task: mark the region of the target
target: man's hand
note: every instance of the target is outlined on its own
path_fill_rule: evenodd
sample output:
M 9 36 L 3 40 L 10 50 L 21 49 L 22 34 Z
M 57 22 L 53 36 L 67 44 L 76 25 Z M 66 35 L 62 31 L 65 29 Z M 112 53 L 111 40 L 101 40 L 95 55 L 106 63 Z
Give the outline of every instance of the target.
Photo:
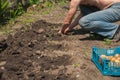
M 61 34 L 65 34 L 66 32 L 66 30 L 69 26 L 69 24 L 63 24 L 61 29 L 60 29 L 58 33 Z
M 67 27 L 64 32 L 64 34 L 65 34 L 69 33 L 72 29 L 69 27 Z
M 60 29 L 58 33 L 62 34 L 60 33 L 64 34 L 68 33 L 71 29 L 70 30 L 70 25 L 75 14 L 77 9 L 78 9 L 79 3 L 80 5 L 81 0 L 69 0 L 71 1 L 70 4 L 70 8 L 64 20 L 62 28 Z M 72 26 L 72 28 L 73 28 L 73 27 Z

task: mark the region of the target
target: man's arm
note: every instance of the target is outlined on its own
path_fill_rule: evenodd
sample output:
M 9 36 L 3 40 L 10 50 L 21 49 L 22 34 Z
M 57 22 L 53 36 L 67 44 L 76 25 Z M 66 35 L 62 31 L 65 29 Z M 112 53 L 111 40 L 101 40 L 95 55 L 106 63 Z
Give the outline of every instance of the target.
M 79 21 L 82 16 L 82 14 L 80 13 L 73 22 L 73 23 L 70 24 L 69 28 L 71 29 L 78 25 Z
M 78 25 L 79 20 L 82 16 L 82 14 L 79 14 L 73 22 L 66 28 L 64 32 L 65 34 L 73 29 L 74 27 Z
M 64 33 L 65 29 L 67 29 L 71 23 L 74 16 L 79 5 L 81 1 L 82 0 L 71 0 L 70 4 L 70 8 L 67 15 L 66 16 L 63 22 L 62 30 L 61 28 L 59 32 L 60 33 Z

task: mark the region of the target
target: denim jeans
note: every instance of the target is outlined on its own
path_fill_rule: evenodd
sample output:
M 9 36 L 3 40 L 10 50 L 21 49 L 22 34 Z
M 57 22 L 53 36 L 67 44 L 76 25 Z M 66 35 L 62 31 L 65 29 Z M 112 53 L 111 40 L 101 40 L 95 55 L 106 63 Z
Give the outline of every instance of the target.
M 91 6 L 80 5 L 80 9 L 82 14 L 83 14 L 83 16 L 79 21 L 80 26 L 83 27 L 83 28 L 88 30 L 92 32 L 100 35 L 105 37 L 112 38 L 113 38 L 114 35 L 119 25 L 113 22 L 119 21 L 120 19 L 120 3 L 115 3 L 117 4 L 114 4 L 108 8 L 107 9 L 99 10 L 98 8 Z

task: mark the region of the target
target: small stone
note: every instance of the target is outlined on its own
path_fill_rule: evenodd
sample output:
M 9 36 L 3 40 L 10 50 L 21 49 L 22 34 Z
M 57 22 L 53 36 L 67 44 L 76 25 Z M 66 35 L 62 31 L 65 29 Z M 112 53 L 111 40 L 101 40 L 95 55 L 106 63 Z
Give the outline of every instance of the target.
M 1 67 L 1 70 L 5 70 L 5 67 Z
M 0 61 L 0 66 L 2 66 L 6 64 L 6 61 L 2 61 L 1 63 Z
M 82 69 L 86 69 L 87 65 L 85 64 L 81 64 L 83 65 L 79 68 Z
M 42 51 L 38 50 L 34 53 L 39 54 L 41 54 L 41 52 Z
M 35 7 L 34 8 L 38 5 L 35 4 L 31 7 Z
M 40 59 L 40 57 L 37 58 Z
M 75 76 L 77 77 L 77 78 L 81 76 L 79 74 Z
M 44 32 L 44 29 L 40 29 L 36 32 L 40 34 Z
M 37 40 L 36 40 L 31 41 L 35 44 L 36 42 L 37 44 Z
M 2 36 L 4 37 L 0 37 L 0 42 L 2 42 L 6 40 L 8 38 L 6 37 Z
M 35 44 L 33 42 L 29 42 L 31 43 L 28 43 L 28 46 L 32 48 L 32 46 L 33 48 Z

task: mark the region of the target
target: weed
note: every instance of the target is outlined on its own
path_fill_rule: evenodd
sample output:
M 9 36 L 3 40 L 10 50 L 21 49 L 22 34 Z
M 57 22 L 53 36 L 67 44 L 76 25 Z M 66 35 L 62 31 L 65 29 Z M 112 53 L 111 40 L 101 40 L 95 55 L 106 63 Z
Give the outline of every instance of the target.
M 7 9 L 9 5 L 9 1 L 7 0 L 4 1 L 0 0 L 0 17 L 3 17 L 5 12 L 6 12 Z
M 0 0 L 0 23 L 3 23 L 1 24 L 8 22 L 10 20 L 12 19 L 10 18 L 14 18 L 21 15 L 22 14 L 26 12 L 21 3 L 19 3 L 16 9 L 12 9 L 10 8 L 12 4 L 12 3 L 8 1 L 10 0 L 5 0 L 5 1 Z
M 81 66 L 78 64 L 73 64 L 74 69 L 75 68 Z
M 50 0 L 46 1 L 43 5 L 45 7 L 49 7 L 50 9 L 53 5 L 52 1 L 48 1 Z
M 92 39 L 96 39 L 97 36 L 92 33 L 90 33 L 90 38 Z
M 0 48 L 0 52 L 1 51 L 4 49 Z
M 89 53 L 88 51 L 84 51 L 86 52 L 84 53 L 86 57 L 90 54 Z
M 9 0 L 3 0 L 5 1 L 1 0 L 0 1 L 0 22 L 3 22 L 5 18 L 6 20 L 7 18 L 5 15 L 7 14 L 8 10 L 7 10 L 10 5 Z
M 20 31 L 25 32 L 29 29 L 25 28 Z
M 29 1 L 31 5 L 35 4 L 39 4 L 40 2 L 40 0 L 29 0 Z
M 37 7 L 36 11 L 37 10 L 38 11 L 42 10 L 42 7 Z
M 17 7 L 17 9 L 11 10 L 10 11 L 10 18 L 15 18 L 16 16 L 20 16 L 22 14 L 26 12 L 21 3 L 19 3 Z
M 59 4 L 65 5 L 64 4 L 67 2 L 65 0 L 61 0 Z
M 15 24 L 15 20 L 13 19 L 11 19 L 11 21 L 10 19 L 8 23 L 11 25 Z
M 33 11 L 28 12 L 32 15 L 35 15 L 35 12 Z
M 26 25 L 30 26 L 28 25 L 34 21 L 34 20 L 35 19 L 27 18 L 25 22 L 26 22 Z
M 47 11 L 42 12 L 42 15 L 50 14 L 49 13 L 48 9 Z
M 13 34 L 13 30 L 6 30 L 4 34 L 7 35 Z
M 112 40 L 107 38 L 105 39 L 104 40 L 104 41 L 106 45 L 110 45 L 112 42 Z

